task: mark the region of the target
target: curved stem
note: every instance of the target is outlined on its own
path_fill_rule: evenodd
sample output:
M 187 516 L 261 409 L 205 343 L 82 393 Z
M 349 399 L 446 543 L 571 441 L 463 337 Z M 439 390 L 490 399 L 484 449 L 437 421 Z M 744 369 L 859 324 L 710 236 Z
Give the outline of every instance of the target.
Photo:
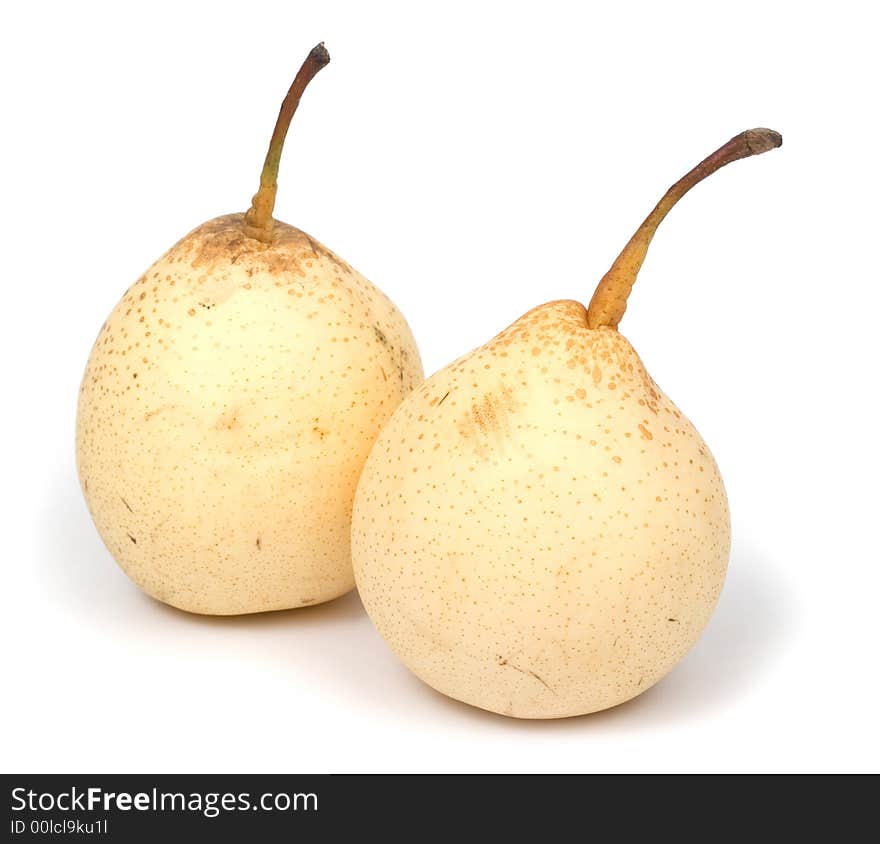
M 671 187 L 635 233 L 600 282 L 590 302 L 587 316 L 589 328 L 611 327 L 616 329 L 626 309 L 627 300 L 646 255 L 650 243 L 659 225 L 674 205 L 694 186 L 720 168 L 736 160 L 765 152 L 782 145 L 781 134 L 769 129 L 757 128 L 737 135 L 709 156 Z
M 282 104 L 268 149 L 260 179 L 260 187 L 252 200 L 252 204 L 245 216 L 245 233 L 264 242 L 271 242 L 274 228 L 273 212 L 277 190 L 277 179 L 280 161 L 284 143 L 292 118 L 296 111 L 303 93 L 310 82 L 319 71 L 330 62 L 330 56 L 321 42 L 312 49 L 297 74 Z

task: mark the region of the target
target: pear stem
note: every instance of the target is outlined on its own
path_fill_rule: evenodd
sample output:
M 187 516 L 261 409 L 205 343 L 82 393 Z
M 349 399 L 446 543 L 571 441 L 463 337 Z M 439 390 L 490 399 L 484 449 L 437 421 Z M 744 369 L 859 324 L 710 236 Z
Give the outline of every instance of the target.
M 782 136 L 771 129 L 758 128 L 743 132 L 733 138 L 705 159 L 671 187 L 638 229 L 598 285 L 589 305 L 587 319 L 590 328 L 617 327 L 626 310 L 627 301 L 652 239 L 659 225 L 671 209 L 691 188 L 723 166 L 739 159 L 763 153 L 782 145 Z
M 277 190 L 277 179 L 282 150 L 291 121 L 296 111 L 303 93 L 310 82 L 319 71 L 330 62 L 330 56 L 321 42 L 312 49 L 297 74 L 282 104 L 272 136 L 261 175 L 259 189 L 252 199 L 252 205 L 245 215 L 244 228 L 246 234 L 263 242 L 272 242 L 274 227 L 273 213 Z

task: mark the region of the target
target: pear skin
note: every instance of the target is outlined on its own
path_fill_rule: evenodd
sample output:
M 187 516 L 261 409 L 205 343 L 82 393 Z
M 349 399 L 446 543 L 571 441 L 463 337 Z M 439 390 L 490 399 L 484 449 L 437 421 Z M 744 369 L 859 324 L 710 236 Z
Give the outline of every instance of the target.
M 241 614 L 328 602 L 354 586 L 350 555 L 350 517 L 356 483 L 372 443 L 398 403 L 423 378 L 419 354 L 407 323 L 390 300 L 354 269 L 304 232 L 271 218 L 275 172 L 268 173 L 249 213 L 218 217 L 193 230 L 161 258 L 126 292 L 101 329 L 88 361 L 79 396 L 76 439 L 77 463 L 83 492 L 99 534 L 122 569 L 150 596 L 181 609 L 204 614 Z M 312 76 L 325 56 L 317 49 L 310 56 Z M 291 89 L 297 98 L 305 86 L 301 72 Z M 274 140 L 269 157 L 281 150 Z
M 672 205 L 666 196 L 660 214 L 653 212 L 599 286 L 589 309 L 574 301 L 553 301 L 528 312 L 495 338 L 432 376 L 403 401 L 374 445 L 356 491 L 352 529 L 352 553 L 357 584 L 367 612 L 390 647 L 419 678 L 445 695 L 490 711 L 520 718 L 558 718 L 599 711 L 633 698 L 661 679 L 694 644 L 712 614 L 724 581 L 730 546 L 729 512 L 723 482 L 711 453 L 692 424 L 652 380 L 634 349 L 616 328 L 654 229 Z M 729 161 L 764 150 L 746 132 L 691 172 L 706 175 Z
M 353 551 L 359 590 L 371 619 L 405 664 L 431 686 L 449 696 L 498 713 L 531 718 L 563 717 L 608 708 L 651 686 L 681 659 L 706 624 L 722 588 L 729 551 L 729 518 L 724 488 L 715 461 L 694 427 L 652 381 L 632 346 L 614 329 L 589 330 L 583 304 L 559 300 L 534 309 L 486 344 L 430 378 L 402 405 L 380 437 L 365 468 L 355 505 Z

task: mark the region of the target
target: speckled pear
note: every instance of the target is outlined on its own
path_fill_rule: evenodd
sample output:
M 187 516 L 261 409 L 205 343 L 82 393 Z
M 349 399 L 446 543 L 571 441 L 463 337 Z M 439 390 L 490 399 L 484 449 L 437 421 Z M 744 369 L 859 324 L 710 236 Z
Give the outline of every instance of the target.
M 752 130 L 734 138 L 676 184 L 646 220 L 599 285 L 588 309 L 576 301 L 555 301 L 533 309 L 492 340 L 435 374 L 403 401 L 375 443 L 359 483 L 354 506 L 352 549 L 357 584 L 368 614 L 392 649 L 416 675 L 443 694 L 494 712 L 522 718 L 555 718 L 584 714 L 614 706 L 647 690 L 677 663 L 697 639 L 713 611 L 725 578 L 730 542 L 728 506 L 722 480 L 711 453 L 692 424 L 652 380 L 638 354 L 616 329 L 654 231 L 673 204 L 693 185 L 725 163 L 781 145 L 781 136 L 769 130 Z
M 195 229 L 160 258 L 126 293 L 99 332 L 82 381 L 77 418 L 77 462 L 83 492 L 100 535 L 122 569 L 148 594 L 176 607 L 198 613 L 235 614 L 296 607 L 331 600 L 354 586 L 350 555 L 350 515 L 356 483 L 372 443 L 398 403 L 423 378 L 419 354 L 407 323 L 389 299 L 355 270 L 307 234 L 272 218 L 280 152 L 289 123 L 307 83 L 330 59 L 321 44 L 307 58 L 283 104 L 257 194 L 248 213 L 218 217 Z

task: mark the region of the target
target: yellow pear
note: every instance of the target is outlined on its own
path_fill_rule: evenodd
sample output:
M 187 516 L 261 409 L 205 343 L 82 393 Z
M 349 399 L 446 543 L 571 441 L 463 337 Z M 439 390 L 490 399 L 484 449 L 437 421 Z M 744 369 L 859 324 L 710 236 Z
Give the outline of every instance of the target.
M 715 461 L 695 428 L 651 379 L 637 353 L 616 329 L 654 231 L 674 203 L 697 182 L 727 163 L 781 145 L 779 134 L 759 128 L 737 136 L 674 185 L 633 237 L 599 285 L 588 309 L 574 301 L 554 301 L 530 311 L 493 339 L 435 374 L 403 401 L 375 443 L 359 483 L 354 505 L 352 549 L 357 586 L 370 617 L 391 648 L 420 679 L 448 696 L 497 713 L 524 718 L 555 718 L 589 713 L 619 704 L 651 687 L 679 661 L 705 627 L 722 589 L 729 553 L 729 515 L 724 487 Z
M 272 219 L 281 151 L 289 123 L 307 84 L 330 59 L 322 44 L 310 52 L 282 105 L 256 196 L 248 213 L 223 216 L 201 225 L 170 249 L 126 293 L 99 332 L 82 381 L 77 418 L 77 462 L 83 492 L 100 535 L 122 569 L 149 595 L 181 609 L 208 614 L 236 614 L 295 607 L 331 600 L 354 586 L 350 555 L 350 517 L 356 483 L 373 441 L 399 402 L 423 377 L 419 355 L 407 323 L 389 299 L 355 270 L 306 233 Z

